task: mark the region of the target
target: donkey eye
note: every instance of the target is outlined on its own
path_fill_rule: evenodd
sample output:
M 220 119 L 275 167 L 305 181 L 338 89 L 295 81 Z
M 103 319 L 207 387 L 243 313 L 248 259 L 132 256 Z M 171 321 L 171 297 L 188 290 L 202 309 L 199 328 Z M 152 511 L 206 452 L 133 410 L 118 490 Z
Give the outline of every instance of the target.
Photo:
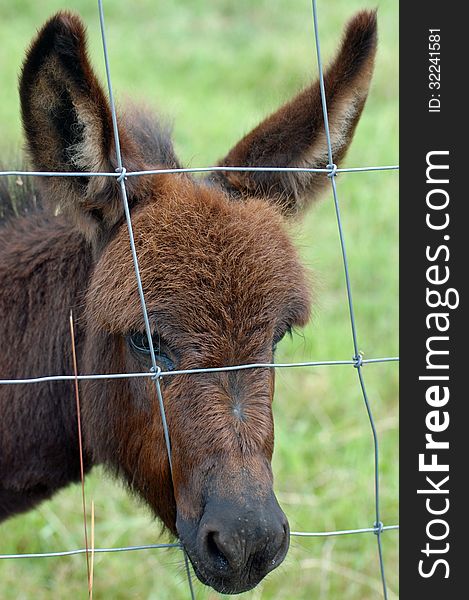
M 157 362 L 160 363 L 164 370 L 170 371 L 175 369 L 175 363 L 164 350 L 161 350 L 161 341 L 158 334 L 154 334 L 152 337 L 153 346 Z M 151 353 L 146 333 L 136 332 L 129 336 L 129 344 L 133 350 L 142 355 L 149 357 Z
M 146 333 L 137 332 L 130 335 L 129 340 L 130 345 L 133 349 L 142 354 L 150 354 L 150 350 L 148 340 Z
M 274 336 L 274 337 L 272 345 L 272 351 L 275 352 L 277 348 L 277 346 L 280 342 L 284 338 L 286 334 L 292 335 L 292 327 L 288 326 L 286 330 L 282 330 L 281 332 L 277 332 Z

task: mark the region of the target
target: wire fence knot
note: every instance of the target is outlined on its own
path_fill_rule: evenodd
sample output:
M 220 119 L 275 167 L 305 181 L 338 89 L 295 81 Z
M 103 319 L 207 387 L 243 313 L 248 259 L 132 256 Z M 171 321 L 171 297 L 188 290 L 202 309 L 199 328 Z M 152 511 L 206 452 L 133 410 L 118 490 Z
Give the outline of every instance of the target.
M 384 528 L 384 526 L 382 522 L 380 521 L 376 522 L 375 522 L 373 526 L 375 536 L 376 535 L 380 535 L 382 532 Z
M 325 167 L 330 171 L 326 174 L 329 178 L 336 177 L 337 175 L 337 170 L 338 168 L 336 164 L 334 163 L 330 164 L 329 164 Z
M 156 368 L 152 366 L 149 370 L 153 373 L 151 377 L 152 380 L 155 381 L 161 378 L 162 369 L 158 366 L 156 366 Z
M 353 366 L 358 369 L 359 368 L 363 366 L 363 354 L 361 353 L 359 353 L 353 357 L 354 364 Z
M 125 167 L 121 167 L 123 168 L 117 168 L 114 170 L 118 173 L 120 173 L 119 177 L 117 178 L 117 182 L 120 184 L 122 181 L 127 180 L 126 174 L 127 172 Z

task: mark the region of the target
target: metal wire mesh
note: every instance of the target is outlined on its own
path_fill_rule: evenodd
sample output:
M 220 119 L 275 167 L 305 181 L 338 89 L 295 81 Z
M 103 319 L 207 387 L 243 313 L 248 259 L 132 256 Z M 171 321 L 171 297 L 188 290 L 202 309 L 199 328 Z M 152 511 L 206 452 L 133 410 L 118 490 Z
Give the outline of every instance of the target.
M 373 527 L 335 531 L 311 532 L 292 531 L 290 535 L 301 537 L 323 537 L 375 533 L 377 540 L 379 562 L 384 600 L 388 598 L 382 547 L 382 532 L 399 529 L 399 525 L 382 525 L 380 508 L 379 449 L 377 433 L 363 375 L 363 366 L 368 364 L 399 361 L 399 357 L 388 357 L 365 359 L 360 354 L 346 247 L 335 178 L 338 173 L 353 173 L 371 171 L 398 170 L 398 165 L 339 168 L 334 164 L 328 118 L 321 54 L 316 0 L 312 0 L 312 5 L 316 55 L 318 66 L 323 115 L 328 154 L 328 164 L 324 168 L 264 167 L 237 167 L 217 166 L 171 169 L 155 169 L 144 171 L 127 171 L 122 160 L 106 39 L 103 4 L 102 0 L 98 0 L 98 7 L 109 97 L 118 167 L 115 172 L 44 172 L 11 170 L 0 172 L 0 176 L 110 177 L 118 179 L 130 241 L 130 248 L 152 364 L 151 372 L 101 374 L 57 375 L 18 379 L 0 379 L 0 385 L 30 384 L 54 381 L 65 381 L 148 377 L 153 380 L 161 414 L 169 464 L 172 472 L 170 434 L 167 424 L 160 379 L 183 374 L 195 374 L 258 368 L 280 369 L 284 368 L 350 365 L 356 369 L 360 387 L 373 437 L 374 455 L 374 497 L 375 511 Z M 138 258 L 134 242 L 131 217 L 127 199 L 126 178 L 167 173 L 198 173 L 216 171 L 311 172 L 326 174 L 330 179 L 340 242 L 352 338 L 353 360 L 331 360 L 276 364 L 272 363 L 248 364 L 214 368 L 164 371 L 157 365 L 145 299 L 141 282 Z M 195 598 L 188 558 L 181 544 L 175 543 L 106 548 L 93 548 L 94 553 L 125 552 L 169 548 L 179 549 L 183 551 L 190 598 Z M 0 559 L 24 559 L 66 556 L 88 553 L 88 549 L 77 549 L 57 552 L 38 553 L 0 554 Z

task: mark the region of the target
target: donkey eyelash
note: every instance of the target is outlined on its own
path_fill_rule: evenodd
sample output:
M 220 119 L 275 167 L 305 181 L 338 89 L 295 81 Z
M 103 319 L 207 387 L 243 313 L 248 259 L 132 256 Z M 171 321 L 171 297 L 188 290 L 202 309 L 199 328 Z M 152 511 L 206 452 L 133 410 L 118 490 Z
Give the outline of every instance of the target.
M 146 332 L 135 332 L 129 335 L 128 339 L 130 347 L 136 352 L 147 357 L 151 354 Z M 152 339 L 155 356 L 158 362 L 162 364 L 166 370 L 170 371 L 175 369 L 175 362 L 169 357 L 167 353 L 161 350 L 161 339 L 159 333 L 152 333 Z
M 278 344 L 282 341 L 285 336 L 288 335 L 291 339 L 293 336 L 293 331 L 294 331 L 292 326 L 288 326 L 282 333 L 276 334 L 275 334 L 272 345 L 272 346 L 274 353 L 276 349 Z
M 135 332 L 129 335 L 129 343 L 132 348 L 138 352 L 144 354 L 150 354 L 150 349 L 146 332 Z M 155 347 L 155 343 L 156 334 L 152 335 L 153 346 Z

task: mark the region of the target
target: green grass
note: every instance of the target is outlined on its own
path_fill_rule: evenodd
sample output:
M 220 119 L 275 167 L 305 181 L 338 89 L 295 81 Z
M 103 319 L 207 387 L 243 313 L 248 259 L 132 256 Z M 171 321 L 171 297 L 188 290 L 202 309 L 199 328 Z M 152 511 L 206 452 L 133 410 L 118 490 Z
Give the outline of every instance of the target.
M 315 76 L 316 68 L 310 2 L 283 0 L 232 1 L 170 0 L 163 1 L 105 2 L 111 65 L 116 98 L 139 97 L 174 118 L 176 147 L 186 165 L 211 165 L 257 122 Z M 338 366 L 278 371 L 274 408 L 276 423 L 275 488 L 293 529 L 317 531 L 372 526 L 374 519 L 372 436 L 355 369 Z M 343 174 L 337 180 L 350 267 L 360 347 L 366 357 L 393 356 L 398 354 L 397 275 L 397 176 L 395 172 Z M 365 534 L 321 539 L 294 539 L 286 562 L 254 590 L 241 596 L 246 599 L 365 600 L 381 597 L 376 536 Z M 306 264 L 314 270 L 317 304 L 312 324 L 279 347 L 278 361 L 350 359 L 353 352 L 336 220 L 332 200 L 328 193 L 294 232 Z M 337 45 L 344 22 L 358 8 L 379 6 L 380 43 L 375 76 L 368 102 L 345 164 L 351 166 L 396 164 L 397 158 L 397 5 L 393 2 L 362 0 L 317 1 L 322 50 L 327 63 Z M 69 6 L 81 13 L 88 26 L 93 61 L 101 77 L 104 72 L 95 0 L 0 1 L 1 81 L 0 123 L 3 147 L 10 157 L 20 146 L 20 125 L 16 85 L 23 54 L 36 28 L 55 10 Z M 97 599 L 180 599 L 189 597 L 180 554 L 172 549 L 96 556 L 93 596 Z M 75 485 L 28 514 L 1 525 L 0 552 L 41 552 L 83 547 L 80 487 Z M 147 511 L 97 468 L 86 482 L 88 505 L 93 498 L 96 506 L 96 545 L 102 547 L 151 543 L 166 539 Z M 364 374 L 380 440 L 382 520 L 387 524 L 398 523 L 398 442 L 397 365 L 393 363 L 365 366 Z M 7 600 L 87 597 L 85 559 L 81 557 L 0 562 L 1 599 Z M 397 532 L 388 532 L 382 537 L 390 600 L 397 597 Z M 214 600 L 222 596 L 196 583 L 196 598 Z

